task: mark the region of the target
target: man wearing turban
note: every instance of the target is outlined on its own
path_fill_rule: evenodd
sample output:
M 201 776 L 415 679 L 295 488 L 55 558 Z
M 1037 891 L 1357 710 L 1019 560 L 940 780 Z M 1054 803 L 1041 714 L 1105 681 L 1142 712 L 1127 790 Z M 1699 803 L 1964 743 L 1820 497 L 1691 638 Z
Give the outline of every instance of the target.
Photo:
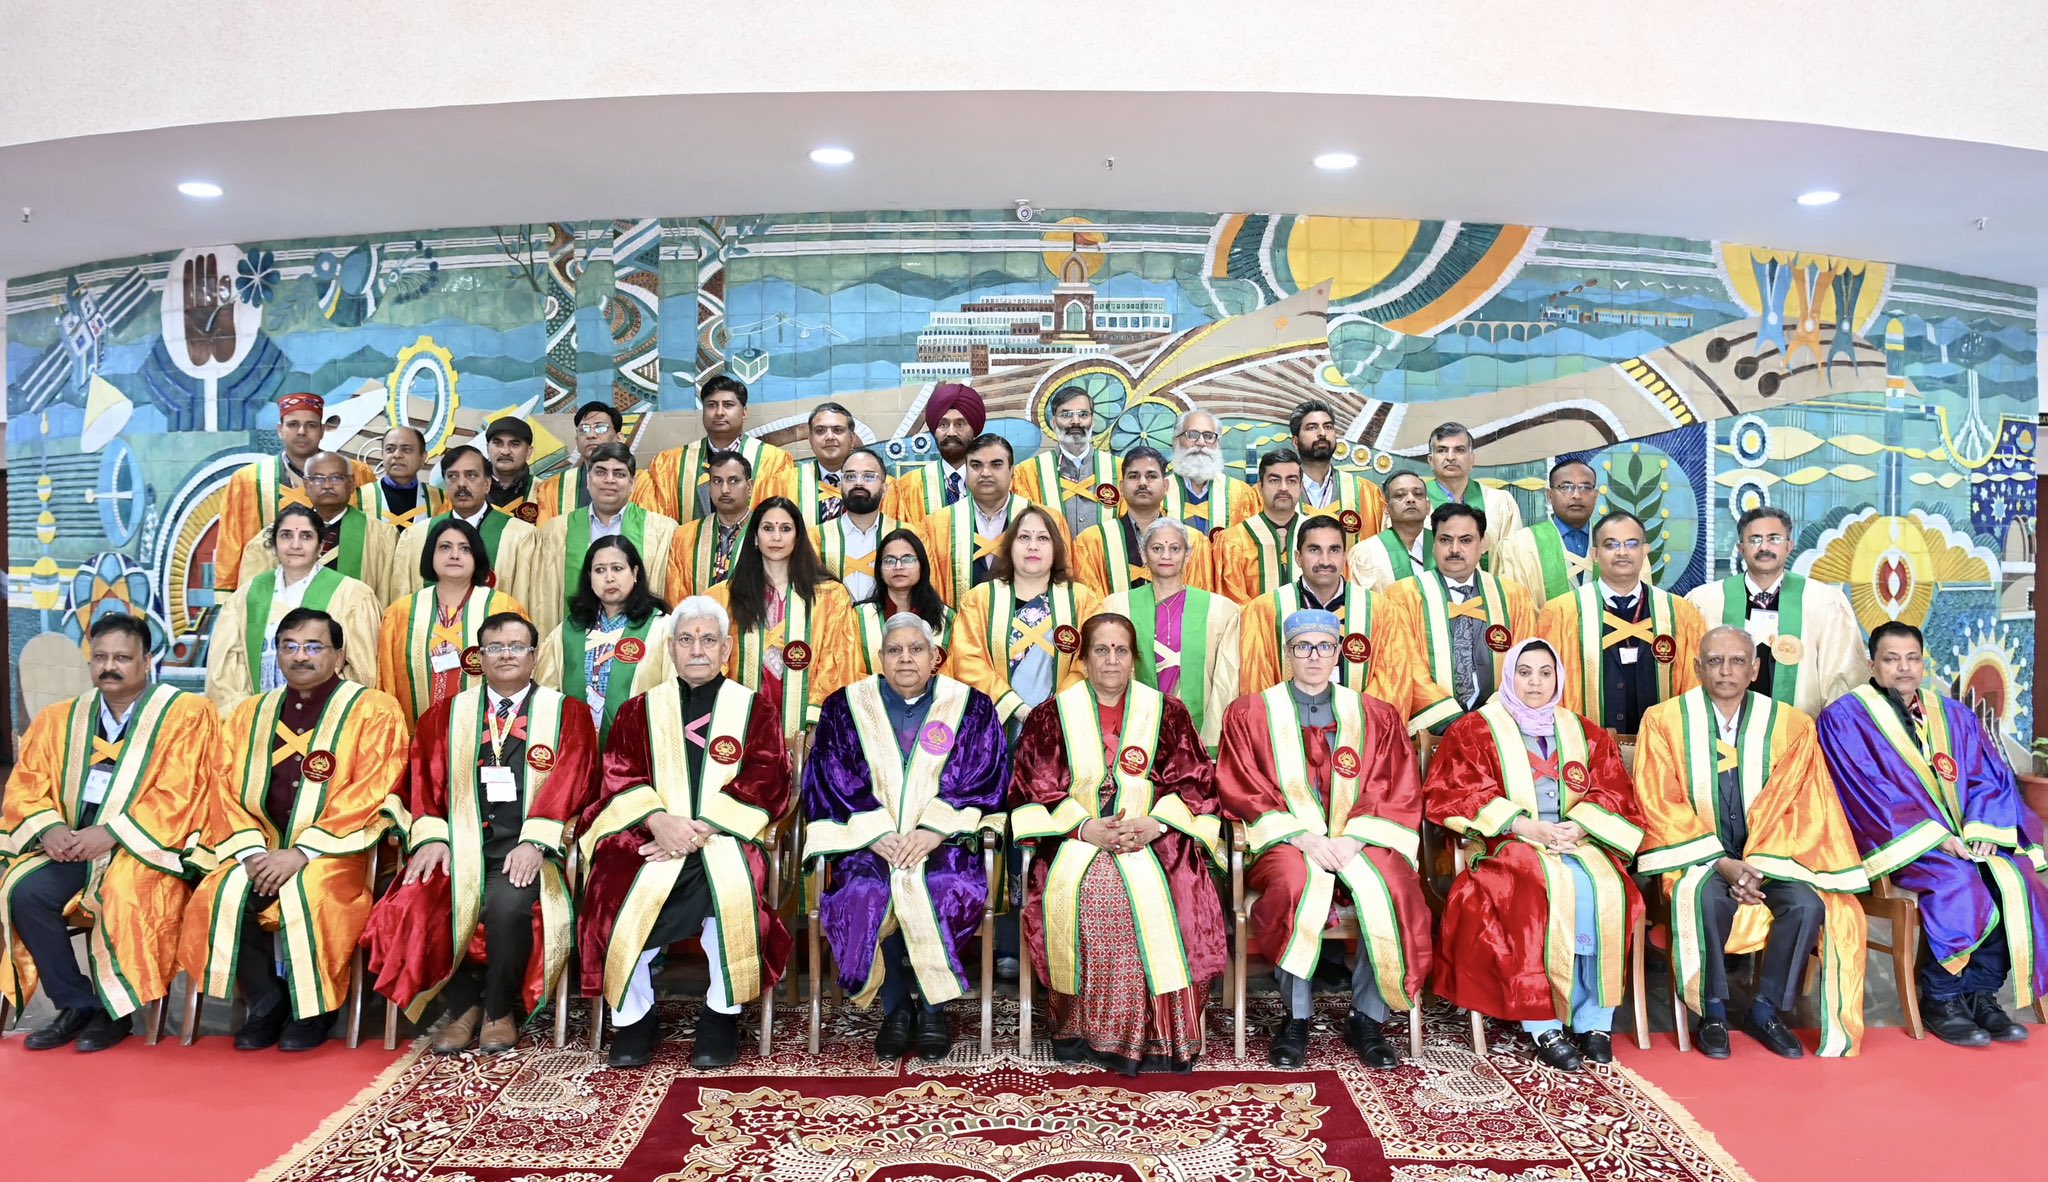
M 893 478 L 881 512 L 913 529 L 927 517 L 967 496 L 965 462 L 971 441 L 982 433 L 987 421 L 987 408 L 979 391 L 962 383 L 943 383 L 934 390 L 925 406 L 925 423 L 937 443 L 940 459 L 911 466 Z

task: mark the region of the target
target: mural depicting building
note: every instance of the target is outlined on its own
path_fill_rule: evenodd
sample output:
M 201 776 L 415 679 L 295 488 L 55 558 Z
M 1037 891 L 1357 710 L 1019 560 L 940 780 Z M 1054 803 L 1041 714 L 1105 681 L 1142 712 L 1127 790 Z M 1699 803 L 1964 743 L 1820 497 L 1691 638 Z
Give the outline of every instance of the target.
M 210 623 L 212 522 L 229 472 L 277 448 L 275 397 L 301 387 L 329 398 L 329 445 L 373 461 L 382 426 L 403 417 L 443 448 L 505 412 L 546 417 L 596 397 L 621 408 L 642 451 L 692 436 L 695 385 L 727 371 L 750 383 L 754 432 L 790 445 L 817 401 L 845 402 L 893 462 L 930 455 L 920 407 L 936 382 L 967 380 L 988 395 L 992 425 L 1028 454 L 1040 445 L 1046 395 L 1072 382 L 1094 394 L 1108 446 L 1168 445 L 1174 416 L 1198 404 L 1224 419 L 1226 456 L 1242 468 L 1283 435 L 1287 410 L 1311 395 L 1338 407 L 1345 463 L 1379 476 L 1418 465 L 1429 428 L 1449 418 L 1469 424 L 1481 442 L 1482 477 L 1514 492 L 1534 517 L 1552 457 L 1583 454 L 1597 465 L 1604 502 L 1651 520 L 1658 580 L 1676 590 L 1728 574 L 1735 515 L 1768 502 L 1794 514 L 1806 573 L 1846 584 L 1865 626 L 1900 618 L 1928 627 L 1934 672 L 1969 695 L 2010 746 L 2031 729 L 2037 306 L 2032 289 L 1896 264 L 1718 242 L 1446 221 L 1078 210 L 1029 225 L 1000 210 L 621 220 L 413 232 L 364 239 L 204 245 L 20 279 L 7 285 L 10 506 L 8 597 L 15 660 L 33 645 L 22 694 L 33 701 L 46 662 L 100 610 L 144 610 L 168 640 L 167 676 L 196 680 Z M 543 463 L 560 463 L 560 442 L 545 435 Z

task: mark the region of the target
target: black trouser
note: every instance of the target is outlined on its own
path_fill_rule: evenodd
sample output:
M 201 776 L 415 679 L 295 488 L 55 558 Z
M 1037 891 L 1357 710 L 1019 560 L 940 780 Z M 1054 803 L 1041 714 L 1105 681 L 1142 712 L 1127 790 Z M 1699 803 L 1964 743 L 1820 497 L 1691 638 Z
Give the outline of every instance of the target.
M 261 894 L 252 887 L 246 898 L 236 969 L 236 981 L 243 994 L 251 1018 L 265 1015 L 284 1000 L 285 996 L 275 961 L 277 949 L 276 934 L 263 928 L 260 923 L 260 914 L 277 901 L 277 896 Z
M 666 898 L 644 946 L 645 950 L 664 948 L 672 943 L 700 937 L 705 921 L 713 915 L 714 899 L 704 869 L 704 858 L 699 854 L 686 858 L 677 881 Z
M 1824 906 L 1815 890 L 1803 883 L 1768 878 L 1763 886 L 1764 904 L 1773 916 L 1763 955 L 1762 976 L 1755 996 L 1781 1011 L 1790 1010 L 1798 1001 L 1801 973 L 1807 957 L 1816 946 L 1824 920 Z M 1706 955 L 1702 998 L 1726 1002 L 1730 998 L 1726 967 L 1726 945 L 1737 908 L 1726 879 L 1716 873 L 1708 879 L 1701 902 Z
M 922 1002 L 921 989 L 916 989 L 916 975 L 914 967 L 909 963 L 909 954 L 903 934 L 898 930 L 880 944 L 882 981 L 878 993 L 885 1015 L 909 1008 L 913 1001 L 913 991 L 917 993 L 916 1001 Z M 938 1013 L 944 1008 L 940 1005 L 923 1004 L 923 1008 L 929 1013 Z
M 482 914 L 488 959 L 482 967 L 464 961 L 465 946 L 454 949 L 458 970 L 442 995 L 449 1013 L 458 1015 L 481 1003 L 486 1021 L 519 1016 L 526 973 L 533 949 L 533 908 L 540 896 L 540 875 L 525 887 L 514 886 L 505 875 L 502 858 L 487 866 Z
M 35 963 L 43 989 L 51 1004 L 59 1009 L 78 1010 L 99 1008 L 101 1004 L 89 979 L 78 966 L 64 912 L 71 900 L 85 887 L 91 870 L 88 862 L 52 862 L 28 874 L 16 886 L 11 894 L 10 911 L 14 932 Z

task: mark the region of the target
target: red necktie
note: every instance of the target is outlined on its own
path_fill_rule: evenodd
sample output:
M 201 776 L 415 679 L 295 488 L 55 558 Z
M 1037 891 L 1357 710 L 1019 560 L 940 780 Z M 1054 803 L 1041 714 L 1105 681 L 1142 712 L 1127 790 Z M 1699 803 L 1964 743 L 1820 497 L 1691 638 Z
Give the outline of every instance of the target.
M 1334 760 L 1328 739 L 1336 732 L 1334 724 L 1325 726 L 1303 726 L 1306 759 L 1314 785 L 1322 802 L 1327 806 L 1330 799 L 1331 767 Z

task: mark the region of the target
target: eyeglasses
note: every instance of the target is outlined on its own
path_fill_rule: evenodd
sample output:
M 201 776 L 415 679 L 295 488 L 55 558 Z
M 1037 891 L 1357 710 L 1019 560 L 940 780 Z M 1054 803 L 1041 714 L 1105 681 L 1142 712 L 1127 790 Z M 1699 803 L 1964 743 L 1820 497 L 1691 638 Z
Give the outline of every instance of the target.
M 878 566 L 883 569 L 899 569 L 917 566 L 920 561 L 915 555 L 891 555 L 878 558 Z
M 313 658 L 318 658 L 335 646 L 320 642 L 283 641 L 278 644 L 279 652 L 286 656 L 303 656 Z
M 1094 418 L 1092 410 L 1069 411 L 1063 410 L 1053 415 L 1053 420 L 1058 423 L 1088 423 Z
M 1590 483 L 1584 483 L 1572 482 L 1555 484 L 1550 486 L 1553 491 L 1569 494 L 1589 494 L 1597 491 L 1597 485 Z
M 340 474 L 312 474 L 305 477 L 306 483 L 313 485 L 340 485 L 351 479 L 350 474 L 342 473 Z
M 1179 438 L 1191 443 L 1202 444 L 1214 444 L 1220 441 L 1220 433 L 1216 431 L 1196 431 L 1191 429 L 1180 432 Z
M 1787 537 L 1779 532 L 1770 534 L 1752 534 L 1743 539 L 1746 544 L 1753 547 L 1769 546 L 1782 546 L 1788 541 Z
M 1640 551 L 1644 544 L 1643 539 L 1607 539 L 1602 544 L 1602 549 L 1607 553 L 1616 554 L 1626 551 L 1632 553 Z
M 1338 651 L 1338 645 L 1334 642 L 1304 642 L 1293 643 L 1289 650 L 1292 656 L 1298 659 L 1306 659 L 1312 657 L 1326 658 L 1335 656 Z
M 611 433 L 614 429 L 609 422 L 588 422 L 577 425 L 576 429 L 579 434 L 586 436 L 597 436 Z
M 847 473 L 841 472 L 839 482 L 843 485 L 856 485 L 860 486 L 873 485 L 879 486 L 883 481 L 884 477 L 879 473 Z
M 480 648 L 483 654 L 490 657 L 507 656 L 521 657 L 534 651 L 534 646 L 521 643 L 493 643 L 484 645 Z

